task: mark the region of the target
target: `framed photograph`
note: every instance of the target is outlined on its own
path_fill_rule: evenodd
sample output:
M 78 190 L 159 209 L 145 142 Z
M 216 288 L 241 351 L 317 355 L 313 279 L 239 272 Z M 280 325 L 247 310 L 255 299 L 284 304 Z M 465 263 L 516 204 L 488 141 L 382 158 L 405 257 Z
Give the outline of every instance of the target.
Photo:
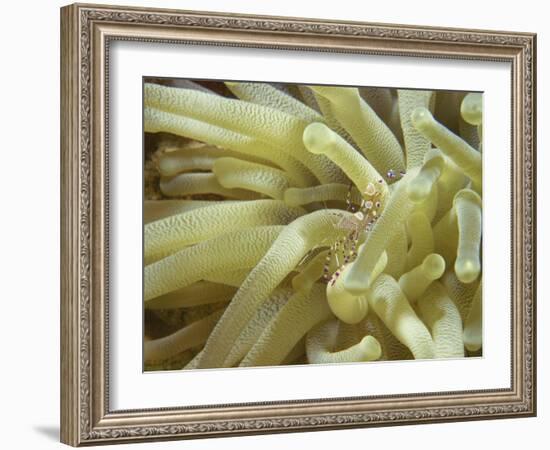
M 536 414 L 535 282 L 536 240 L 535 75 L 536 35 L 529 33 L 457 29 L 74 4 L 61 9 L 62 312 L 61 441 L 74 446 L 98 444 L 532 416 Z

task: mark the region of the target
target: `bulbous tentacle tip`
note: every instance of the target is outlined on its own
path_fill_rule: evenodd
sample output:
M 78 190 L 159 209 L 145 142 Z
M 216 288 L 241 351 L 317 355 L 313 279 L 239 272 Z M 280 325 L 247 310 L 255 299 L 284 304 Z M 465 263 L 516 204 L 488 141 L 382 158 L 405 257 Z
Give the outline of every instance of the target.
M 482 93 L 468 93 L 464 98 L 461 104 L 460 110 L 462 118 L 468 123 L 472 125 L 481 125 L 482 121 Z
M 427 108 L 423 107 L 416 107 L 411 113 L 411 121 L 414 127 L 418 129 L 421 129 L 425 127 L 430 125 L 433 120 L 433 116 Z
M 439 279 L 443 274 L 445 270 L 445 262 L 444 258 L 440 255 L 436 253 L 432 253 L 425 258 L 422 264 L 423 268 L 423 271 L 427 277 L 433 280 Z
M 382 350 L 381 346 L 379 342 L 373 335 L 368 335 L 363 338 L 359 344 L 360 348 L 363 353 L 363 359 L 367 361 L 372 361 L 376 360 L 380 358 L 382 354 Z
M 472 259 L 468 258 L 462 258 L 458 257 L 455 263 L 455 272 L 458 278 L 461 282 L 466 284 L 474 282 L 478 277 L 480 273 L 481 269 L 480 265 L 479 260 Z
M 318 154 L 322 154 L 327 147 L 333 142 L 334 138 L 333 132 L 325 125 L 318 122 L 310 123 L 304 130 L 303 139 L 304 144 L 311 153 Z
M 407 193 L 410 200 L 416 203 L 420 203 L 428 198 L 445 167 L 445 159 L 439 151 L 436 153 L 430 153 L 429 157 L 424 162 L 419 172 L 407 185 Z

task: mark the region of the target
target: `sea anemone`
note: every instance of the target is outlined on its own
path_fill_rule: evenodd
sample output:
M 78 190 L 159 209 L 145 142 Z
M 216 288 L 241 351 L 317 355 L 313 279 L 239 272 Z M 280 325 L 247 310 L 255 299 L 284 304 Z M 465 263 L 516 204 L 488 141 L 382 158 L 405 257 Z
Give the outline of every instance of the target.
M 144 353 L 146 369 L 184 368 L 188 369 L 461 357 L 481 354 L 481 277 L 482 183 L 481 160 L 482 96 L 476 93 L 396 89 L 148 79 L 144 86 L 145 175 L 144 232 L 144 297 L 145 319 Z

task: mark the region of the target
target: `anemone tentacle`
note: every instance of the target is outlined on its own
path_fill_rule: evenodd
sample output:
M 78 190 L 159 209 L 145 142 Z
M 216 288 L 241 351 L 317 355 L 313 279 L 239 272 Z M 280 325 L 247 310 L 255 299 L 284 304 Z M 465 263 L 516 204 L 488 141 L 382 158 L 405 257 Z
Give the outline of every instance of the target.
M 241 367 L 273 365 L 281 363 L 290 351 L 311 328 L 322 321 L 332 316 L 324 295 L 324 284 L 315 284 L 310 292 L 297 291 L 287 302 L 269 324 L 240 364 Z
M 381 355 L 382 350 L 380 344 L 376 338 L 370 335 L 365 336 L 361 341 L 344 350 L 334 351 L 335 344 L 337 336 L 339 324 L 338 320 L 330 320 L 313 328 L 307 335 L 306 344 L 306 349 L 308 360 L 311 364 L 320 364 L 350 362 L 372 361 L 378 359 Z
M 398 171 L 404 170 L 405 166 L 402 148 L 395 136 L 364 100 L 360 97 L 359 92 L 356 88 L 321 86 L 313 86 L 313 90 L 328 100 L 337 119 L 351 136 L 365 156 L 376 169 L 383 174 L 385 170 L 392 169 Z
M 481 280 L 477 288 L 470 306 L 468 314 L 464 323 L 464 327 L 463 336 L 464 344 L 467 350 L 473 352 L 480 350 L 482 343 L 482 301 L 481 301 L 482 285 Z
M 222 201 L 206 200 L 190 200 L 173 199 L 169 200 L 144 200 L 143 215 L 144 225 L 167 217 L 179 214 L 203 207 L 221 203 L 229 203 L 229 200 Z
M 235 269 L 253 267 L 263 256 L 277 237 L 283 230 L 283 226 L 266 226 L 240 230 L 224 234 L 212 239 L 201 242 L 196 245 L 188 247 L 145 267 L 144 274 L 144 300 L 146 301 L 167 293 L 184 287 L 201 280 L 213 272 L 226 272 L 228 268 Z
M 303 163 L 294 158 L 289 151 L 285 151 L 287 147 L 280 149 L 252 137 L 215 126 L 193 119 L 152 108 L 144 108 L 144 125 L 145 131 L 153 133 L 166 132 L 181 136 L 185 136 L 249 156 L 256 156 L 271 162 L 288 172 L 299 186 L 307 186 L 316 184 L 316 178 L 306 167 Z M 310 162 L 306 154 L 303 158 L 306 162 Z
M 431 332 L 435 345 L 435 358 L 464 357 L 464 347 L 462 333 L 462 323 L 459 312 L 455 304 L 448 296 L 444 288 L 440 283 L 436 281 L 429 286 L 426 292 L 418 302 L 419 309 L 424 320 Z
M 154 340 L 146 341 L 144 345 L 144 361 L 148 361 L 163 360 L 189 349 L 203 344 L 216 323 L 222 315 L 223 310 L 219 310 L 204 318 L 199 320 L 189 325 L 170 335 Z
M 401 276 L 398 281 L 401 289 L 410 302 L 414 302 L 425 293 L 432 282 L 440 278 L 443 274 L 445 270 L 445 261 L 443 257 L 435 252 L 426 256 L 421 264 L 415 267 Z
M 246 324 L 235 343 L 232 347 L 228 355 L 224 360 L 223 367 L 230 367 L 238 365 L 248 353 L 258 340 L 263 332 L 272 320 L 278 315 L 280 311 L 289 300 L 293 294 L 292 290 L 288 288 L 279 288 L 273 292 L 268 301 L 261 305 L 256 312 L 251 320 Z
M 398 283 L 389 275 L 381 274 L 374 282 L 368 293 L 369 304 L 373 309 L 382 321 L 399 341 L 409 348 L 416 359 L 425 359 L 434 358 L 436 353 L 435 345 L 433 341 L 430 333 L 426 326 L 420 319 L 412 308 L 409 302 L 400 289 Z
M 428 109 L 420 107 L 414 110 L 411 114 L 411 119 L 412 123 L 417 130 L 454 161 L 477 186 L 481 186 L 481 157 L 479 152 L 458 136 L 436 121 Z
M 412 90 L 398 89 L 398 104 L 401 127 L 402 127 L 406 153 L 406 165 L 408 170 L 415 167 L 422 165 L 425 153 L 431 148 L 431 142 L 427 139 L 417 131 L 411 122 L 411 113 L 415 108 L 420 107 L 429 108 L 430 102 L 433 95 L 433 91 Z
M 331 177 L 338 173 L 339 169 L 323 157 L 308 156 L 303 146 L 302 137 L 303 131 L 309 122 L 300 118 L 270 107 L 208 94 L 196 91 L 177 89 L 150 84 L 145 84 L 145 106 L 162 110 L 171 113 L 187 117 L 249 136 L 255 137 L 260 140 L 281 149 L 292 149 L 293 155 L 322 177 Z
M 224 157 L 216 160 L 213 165 L 213 172 L 219 182 L 224 188 L 233 189 L 237 188 L 253 191 L 278 200 L 283 200 L 284 192 L 294 183 L 283 171 L 260 164 L 245 161 L 230 157 Z
M 300 118 L 310 122 L 317 121 L 323 121 L 323 116 L 313 109 L 289 95 L 278 89 L 266 83 L 225 82 L 225 84 L 234 95 L 243 100 L 253 103 L 255 103 L 279 110 Z
M 405 270 L 409 271 L 420 264 L 424 259 L 425 257 L 434 252 L 434 240 L 432 228 L 428 218 L 423 212 L 415 212 L 408 217 L 406 224 L 408 233 L 410 237 L 411 244 L 406 256 Z
M 459 280 L 465 283 L 470 283 L 477 279 L 481 270 L 480 252 L 481 248 L 481 234 L 482 228 L 481 203 L 481 199 L 478 194 L 469 189 L 465 189 L 458 192 L 455 197 L 454 203 L 456 210 L 458 229 L 459 234 L 458 239 L 457 257 L 455 263 L 455 271 Z
M 220 184 L 215 174 L 211 173 L 182 173 L 171 177 L 162 177 L 160 181 L 160 189 L 163 194 L 168 197 L 181 197 L 202 194 L 214 194 L 232 199 L 243 200 L 253 200 L 258 198 L 258 194 L 242 189 L 228 189 Z
M 200 281 L 155 298 L 145 303 L 146 309 L 173 309 L 222 302 L 229 302 L 236 291 L 235 287 L 218 283 L 214 283 L 205 281 Z
M 413 203 L 409 199 L 407 192 L 407 184 L 410 179 L 416 175 L 416 171 L 412 170 L 397 185 L 389 199 L 387 205 L 382 205 L 383 211 L 380 217 L 369 234 L 362 250 L 358 254 L 357 258 L 344 278 L 344 285 L 348 291 L 357 295 L 366 292 L 373 279 L 372 275 L 375 265 L 383 252 L 395 235 L 401 228 L 413 207 Z
M 301 209 L 288 207 L 284 202 L 275 200 L 257 200 L 255 201 L 216 204 L 165 218 L 149 224 L 144 227 L 144 257 L 147 262 L 155 261 L 188 246 L 233 230 L 237 230 L 257 226 L 287 224 L 304 213 Z

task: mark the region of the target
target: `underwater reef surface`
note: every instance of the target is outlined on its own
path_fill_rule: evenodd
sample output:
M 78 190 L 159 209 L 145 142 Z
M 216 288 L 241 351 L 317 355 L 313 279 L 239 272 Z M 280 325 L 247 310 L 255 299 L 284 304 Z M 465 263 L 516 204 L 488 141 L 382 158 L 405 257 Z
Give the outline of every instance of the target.
M 144 239 L 145 370 L 189 369 L 464 357 L 481 355 L 482 279 L 481 249 L 482 229 L 482 95 L 477 93 L 397 89 L 149 79 L 144 86 L 145 168 Z

